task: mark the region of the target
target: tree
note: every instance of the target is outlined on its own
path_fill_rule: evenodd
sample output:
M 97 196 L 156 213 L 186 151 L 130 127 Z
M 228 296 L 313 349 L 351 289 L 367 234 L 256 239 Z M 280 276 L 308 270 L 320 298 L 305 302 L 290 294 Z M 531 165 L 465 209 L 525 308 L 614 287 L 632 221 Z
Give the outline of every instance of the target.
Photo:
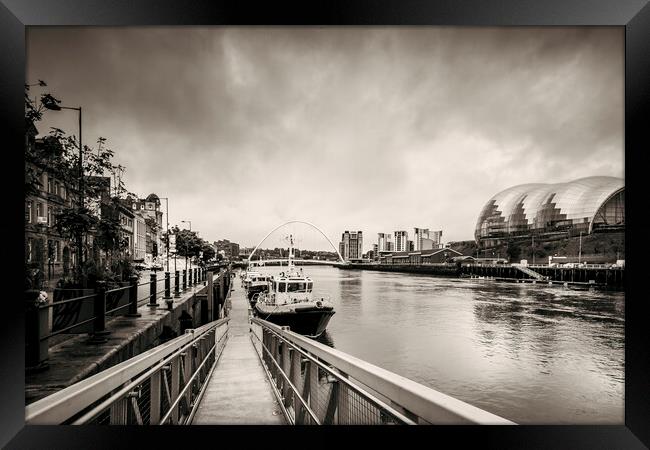
M 98 217 L 96 207 L 111 198 L 111 193 L 106 191 L 106 178 L 114 175 L 118 166 L 112 164 L 114 153 L 106 144 L 106 138 L 98 137 L 96 149 L 85 145 L 81 149 L 83 184 L 79 178 L 79 145 L 76 136 L 68 136 L 62 129 L 52 128 L 37 146 L 34 142 L 29 142 L 25 149 L 26 168 L 25 173 L 25 196 L 37 195 L 42 188 L 41 178 L 44 172 L 63 183 L 66 192 L 73 202 L 64 204 L 55 214 L 55 228 L 61 236 L 70 239 L 71 249 L 77 252 L 80 241 L 86 254 L 95 256 L 96 252 L 87 245 L 87 237 L 91 234 L 96 235 L 96 244 L 111 256 L 114 251 L 124 247 L 120 242 L 119 223 L 113 218 Z M 46 104 L 57 104 L 61 101 L 47 93 L 40 96 L 40 102 L 29 97 L 29 85 L 25 85 L 25 117 L 28 133 L 36 133 L 36 123 L 42 119 Z M 88 272 L 98 273 L 92 266 L 100 263 L 94 259 L 84 265 L 78 264 L 75 276 L 75 285 L 85 285 Z M 126 191 L 120 178 L 115 192 L 120 194 Z M 38 86 L 48 86 L 39 80 Z
M 176 245 L 177 255 L 188 257 L 198 257 L 202 247 L 202 240 L 197 236 L 196 232 L 187 230 L 188 229 L 179 230 L 177 226 L 175 230 L 176 238 Z
M 201 250 L 203 254 L 202 258 L 204 262 L 206 262 L 214 258 L 216 253 L 213 247 L 207 242 L 203 241 L 202 244 Z

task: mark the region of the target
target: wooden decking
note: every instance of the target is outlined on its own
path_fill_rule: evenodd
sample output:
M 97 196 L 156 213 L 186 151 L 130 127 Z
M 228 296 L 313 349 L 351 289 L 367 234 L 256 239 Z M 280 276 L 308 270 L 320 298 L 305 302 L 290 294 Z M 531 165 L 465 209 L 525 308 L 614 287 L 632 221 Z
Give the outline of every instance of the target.
M 270 383 L 260 362 L 249 335 L 248 304 L 244 289 L 238 285 L 238 280 L 234 279 L 232 285 L 234 289 L 231 293 L 232 308 L 230 312 L 229 339 L 210 380 L 192 423 L 194 425 L 200 424 L 239 425 L 281 425 L 286 424 L 282 411 L 275 398 Z

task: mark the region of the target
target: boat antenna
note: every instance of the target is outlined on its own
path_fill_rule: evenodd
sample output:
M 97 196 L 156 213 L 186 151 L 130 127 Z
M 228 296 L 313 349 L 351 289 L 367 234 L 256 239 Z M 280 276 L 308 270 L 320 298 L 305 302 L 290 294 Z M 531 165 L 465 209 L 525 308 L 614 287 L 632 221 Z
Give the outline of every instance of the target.
M 294 243 L 292 234 L 290 234 L 288 238 L 290 246 L 289 248 L 288 263 L 288 268 L 291 269 L 293 268 L 293 245 Z

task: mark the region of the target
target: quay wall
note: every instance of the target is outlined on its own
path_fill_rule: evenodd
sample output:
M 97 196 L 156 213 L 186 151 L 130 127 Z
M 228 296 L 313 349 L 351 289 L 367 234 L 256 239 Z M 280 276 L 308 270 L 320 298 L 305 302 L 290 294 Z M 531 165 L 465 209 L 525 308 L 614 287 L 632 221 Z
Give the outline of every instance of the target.
M 174 299 L 172 310 L 168 310 L 163 298 L 158 298 L 158 307 L 154 308 L 145 304 L 137 309 L 141 317 L 132 317 L 120 316 L 106 321 L 106 330 L 110 331 L 107 342 L 98 344 L 88 344 L 88 334 L 80 334 L 49 348 L 48 361 L 49 366 L 46 370 L 25 374 L 25 404 L 31 403 L 124 361 L 165 342 L 180 334 L 187 328 L 195 328 L 207 323 L 207 286 L 195 285 L 194 292 L 187 292 Z M 214 307 L 216 311 L 224 306 L 230 284 L 229 271 L 222 271 L 219 277 L 214 279 Z M 179 320 L 184 317 L 188 322 Z M 192 319 L 189 324 L 188 314 Z
M 350 263 L 339 268 L 347 270 L 354 269 L 424 274 L 455 277 L 468 276 L 490 277 L 502 279 L 523 280 L 533 279 L 530 276 L 513 266 L 507 265 L 469 265 L 447 264 L 412 265 L 380 264 L 360 264 Z M 619 289 L 625 288 L 625 268 L 574 268 L 552 267 L 530 267 L 536 272 L 552 281 L 573 284 L 592 284 Z

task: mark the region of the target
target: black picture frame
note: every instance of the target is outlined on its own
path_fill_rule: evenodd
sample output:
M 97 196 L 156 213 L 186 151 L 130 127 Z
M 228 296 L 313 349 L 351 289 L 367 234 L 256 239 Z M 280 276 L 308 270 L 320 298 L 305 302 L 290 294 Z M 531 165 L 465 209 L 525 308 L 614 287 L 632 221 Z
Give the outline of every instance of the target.
M 650 101 L 650 7 L 647 0 L 552 0 L 542 1 L 530 0 L 364 1 L 315 1 L 293 4 L 269 2 L 255 7 L 246 3 L 200 0 L 189 2 L 165 0 L 120 1 L 116 0 L 2 0 L 0 7 L 0 31 L 2 39 L 1 111 L 5 145 L 5 170 L 1 178 L 6 206 L 4 220 L 0 222 L 5 250 L 5 315 L 1 329 L 2 343 L 0 422 L 0 445 L 9 448 L 73 448 L 190 447 L 207 442 L 218 444 L 224 439 L 238 439 L 232 445 L 274 445 L 334 446 L 351 437 L 369 439 L 385 445 L 401 445 L 452 446 L 462 445 L 502 448 L 644 448 L 650 444 L 650 333 L 644 323 L 647 319 L 647 302 L 642 295 L 644 262 L 647 246 L 642 237 L 645 173 L 648 164 Z M 338 427 L 325 429 L 298 428 L 289 434 L 285 428 L 253 427 L 187 427 L 183 429 L 114 427 L 24 426 L 24 322 L 19 281 L 24 276 L 20 256 L 24 251 L 21 240 L 13 236 L 24 236 L 21 220 L 24 199 L 15 191 L 20 185 L 22 157 L 14 157 L 24 145 L 23 90 L 25 79 L 25 27 L 44 25 L 263 25 L 455 25 L 478 26 L 625 26 L 625 105 L 626 255 L 625 426 L 515 426 L 509 427 L 471 426 L 392 428 Z

